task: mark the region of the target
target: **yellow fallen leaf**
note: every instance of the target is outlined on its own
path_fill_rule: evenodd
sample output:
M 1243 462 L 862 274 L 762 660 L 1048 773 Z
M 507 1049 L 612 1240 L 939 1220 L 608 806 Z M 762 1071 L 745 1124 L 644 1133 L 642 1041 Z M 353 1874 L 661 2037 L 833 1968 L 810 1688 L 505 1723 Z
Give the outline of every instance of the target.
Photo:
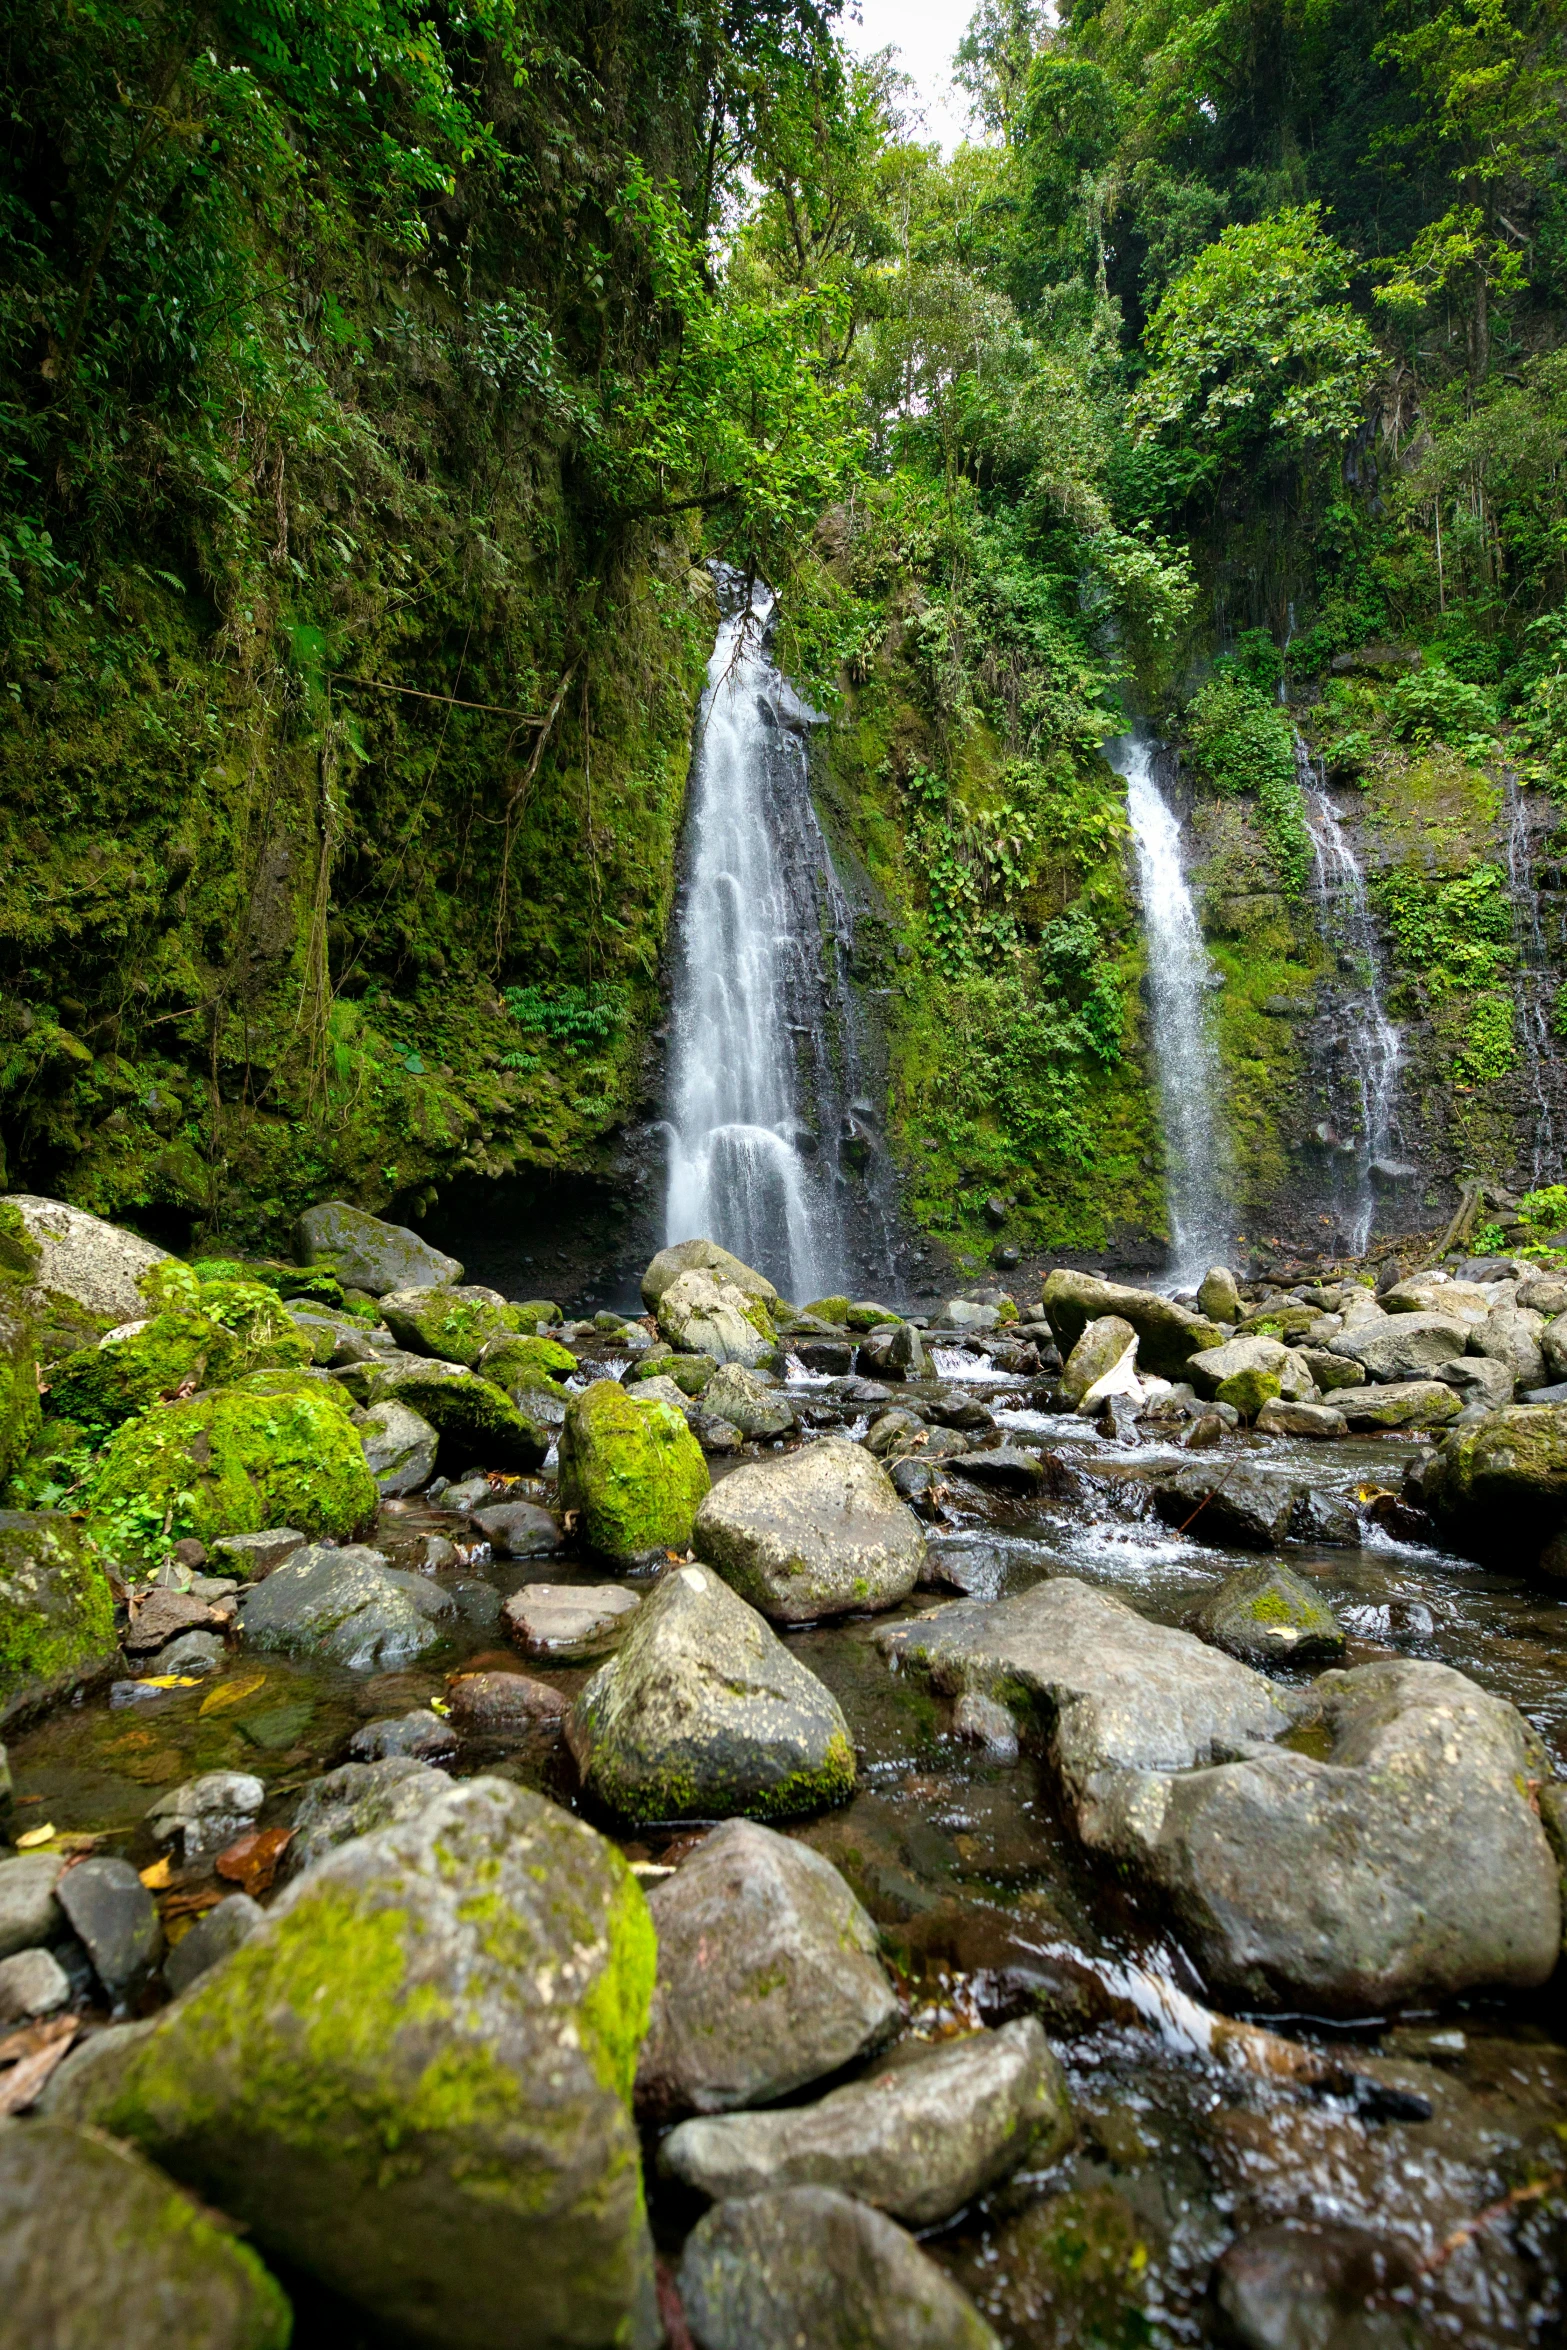
M 205 1716 L 232 1707 L 264 1686 L 266 1681 L 266 1674 L 260 1674 L 248 1678 L 225 1681 L 211 1691 L 199 1708 L 199 1716 Z
M 55 1830 L 52 1823 L 47 1823 L 21 1834 L 17 1839 L 17 1850 L 30 1850 L 51 1842 L 55 1836 Z
M 165 1855 L 160 1860 L 139 1872 L 141 1883 L 150 1890 L 161 1890 L 168 1887 L 171 1881 L 171 1868 L 169 1856 Z
M 198 1676 L 166 1675 L 142 1677 L 139 1686 L 163 1689 L 171 1688 L 192 1687 L 198 1685 Z

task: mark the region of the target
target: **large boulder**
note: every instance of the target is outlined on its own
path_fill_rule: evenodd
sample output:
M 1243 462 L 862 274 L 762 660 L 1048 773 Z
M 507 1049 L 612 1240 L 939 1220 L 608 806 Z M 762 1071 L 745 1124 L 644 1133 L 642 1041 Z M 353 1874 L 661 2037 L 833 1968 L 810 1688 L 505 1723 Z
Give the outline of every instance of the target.
M 1372 1381 L 1394 1382 L 1430 1379 L 1446 1361 L 1465 1353 L 1473 1325 L 1446 1313 L 1408 1312 L 1387 1316 L 1383 1321 L 1346 1327 L 1329 1341 L 1328 1351 L 1360 1363 Z
M 1247 1416 L 1254 1416 L 1268 1400 L 1280 1396 L 1292 1352 L 1279 1340 L 1264 1334 L 1237 1337 L 1191 1355 L 1182 1372 L 1201 1396 L 1228 1403 Z
M 710 2113 L 770 2102 L 859 2058 L 890 2036 L 900 2020 L 898 2002 L 877 1955 L 877 1929 L 835 1868 L 814 1849 L 749 1820 L 732 1819 L 713 1830 L 675 1872 L 648 1895 L 660 1951 L 651 2018 L 637 2073 L 637 2102 L 660 2114 L 687 2111 Z
M 353 1415 L 363 1454 L 381 1499 L 400 1497 L 419 1490 L 433 1478 L 439 1443 L 438 1432 L 413 1408 L 390 1397 Z
M 1189 1357 L 1221 1343 L 1225 1334 L 1218 1324 L 1154 1292 L 1104 1281 L 1093 1275 L 1058 1269 L 1046 1277 L 1042 1295 L 1043 1309 L 1064 1360 L 1068 1358 L 1089 1321 L 1112 1315 L 1130 1325 L 1139 1338 L 1139 1362 L 1143 1371 L 1170 1378 L 1186 1377 Z
M 1466 1355 L 1454 1358 L 1442 1365 L 1436 1377 L 1457 1389 L 1463 1407 L 1479 1404 L 1487 1411 L 1499 1410 L 1513 1401 L 1515 1383 L 1514 1375 L 1507 1361 L 1480 1355 Z
M 1035 1714 L 1085 1842 L 1097 1842 L 1099 1806 L 1117 1779 L 1128 1773 L 1175 1773 L 1208 1761 L 1214 1752 L 1280 1734 L 1289 1721 L 1268 1679 L 1184 1632 L 1150 1622 L 1111 1594 L 1073 1578 L 1059 1576 L 1002 1602 L 961 1600 L 880 1630 L 875 1639 L 888 1658 L 918 1671 L 942 1692 L 987 1696 Z
M 702 1391 L 702 1408 L 705 1413 L 728 1422 L 750 1439 L 777 1437 L 788 1433 L 795 1427 L 795 1414 L 787 1397 L 775 1386 L 768 1384 L 762 1376 L 733 1361 L 720 1366 Z
M 380 1307 L 382 1318 L 402 1348 L 474 1369 L 492 1341 L 519 1334 L 520 1317 L 499 1292 L 480 1286 L 443 1285 L 401 1288 L 383 1295 Z
M 1503 1364 L 1510 1372 L 1518 1388 L 1527 1389 L 1544 1384 L 1547 1374 L 1542 1342 L 1547 1322 L 1546 1316 L 1532 1309 L 1510 1304 L 1494 1306 L 1468 1340 L 1472 1354 Z
M 485 1378 L 515 1397 L 520 1390 L 564 1394 L 564 1385 L 580 1368 L 578 1359 L 569 1348 L 546 1336 L 526 1331 L 495 1336 L 482 1349 L 476 1366 Z
M 176 2343 L 206 2350 L 287 2350 L 292 2330 L 289 2303 L 252 2250 L 190 2200 L 137 2152 L 94 2131 L 54 2120 L 0 2121 L 0 2298 L 5 2314 L 0 2330 L 15 2344 L 55 2350 L 168 2350 Z
M 717 1363 L 736 1362 L 752 1368 L 771 1360 L 777 1352 L 777 1340 L 766 1305 L 737 1287 L 700 1270 L 679 1273 L 659 1299 L 656 1311 L 659 1331 L 669 1345 L 681 1351 L 707 1355 Z
M 1025 2161 L 1044 2169 L 1073 2141 L 1075 2126 L 1064 2078 L 1037 2019 L 1028 2019 L 942 2043 L 910 2059 L 905 2050 L 812 2106 L 689 2119 L 677 2127 L 660 2149 L 660 2169 L 717 2201 L 798 2186 L 836 2187 L 914 2226 L 943 2221 Z
M 612 1380 L 597 1380 L 571 1399 L 559 1441 L 559 1491 L 562 1507 L 579 1512 L 582 1537 L 602 1555 L 627 1561 L 651 1550 L 686 1548 L 699 1507 L 712 1482 L 702 1452 L 681 1411 L 655 1395 L 645 1396 Z
M 1499 1302 L 1494 1284 L 1452 1280 L 1442 1276 L 1428 1274 L 1397 1282 L 1382 1294 L 1380 1302 L 1384 1313 L 1392 1315 L 1432 1314 L 1476 1327 L 1482 1326 Z
M 1261 1468 L 1252 1469 L 1231 1464 L 1227 1466 L 1195 1465 L 1157 1482 L 1152 1490 L 1156 1512 L 1165 1522 L 1185 1530 L 1189 1526 L 1199 1542 L 1227 1543 L 1253 1550 L 1277 1549 L 1285 1542 L 1301 1484 L 1298 1478 Z
M 876 1610 L 897 1605 L 913 1590 L 925 1559 L 925 1541 L 917 1519 L 898 1496 L 884 1467 L 858 1444 L 830 1437 L 789 1454 L 743 1465 L 710 1491 L 696 1514 L 692 1546 L 746 1600 L 777 1622 L 802 1622 L 852 1611 Z
M 139 1283 L 142 1275 L 167 1259 L 167 1252 L 131 1233 L 65 1203 L 31 1195 L 10 1195 L 3 1205 L 15 1215 L 37 1252 L 30 1278 L 38 1292 L 68 1300 L 88 1316 L 110 1325 L 137 1319 L 146 1309 Z
M 621 1650 L 596 1672 L 567 1717 L 567 1737 L 589 1790 L 618 1814 L 634 1819 L 709 1818 L 737 1813 L 766 1818 L 799 1814 L 846 1798 L 857 1775 L 853 1747 L 840 1706 L 823 1684 L 780 1643 L 763 1618 L 706 1567 L 690 1565 L 671 1569 L 644 1603 Z
M 1561 1938 L 1561 1896 L 1556 1864 L 1528 1788 L 1541 1775 L 1537 1746 L 1515 1709 L 1443 1665 L 1400 1660 L 1325 1674 L 1310 1691 L 1313 1718 L 1329 1743 L 1325 1759 L 1276 1748 L 1200 1769 L 1130 1771 L 1102 1812 L 1096 1841 L 1163 1891 L 1189 1950 L 1212 1987 L 1250 2003 L 1358 2015 L 1485 1991 L 1523 1991 L 1543 1984 L 1556 1964 Z
M 254 1369 L 299 1367 L 311 1361 L 311 1347 L 272 1292 L 257 1284 L 235 1282 L 212 1285 L 139 1322 L 108 1334 L 95 1346 L 74 1351 L 51 1370 L 51 1410 L 94 1429 L 113 1428 L 167 1396 L 230 1384 Z
M 252 1933 L 97 2077 L 95 2118 L 245 2225 L 261 2246 L 409 2338 L 445 2349 L 648 2350 L 660 2338 L 630 2094 L 654 1976 L 654 1936 L 642 1895 L 621 1856 L 587 1826 L 526 1789 L 483 1776 L 453 1787 L 413 1817 L 340 1846 L 291 1884 Z
M 238 1387 L 216 1390 L 158 1407 L 121 1427 L 112 1439 L 92 1491 L 92 1516 L 108 1543 L 115 1541 L 118 1518 L 139 1503 L 170 1514 L 171 1531 L 210 1544 L 224 1535 L 256 1532 L 283 1525 L 296 1526 L 312 1538 L 349 1539 L 373 1520 L 380 1497 L 349 1414 L 347 1397 L 327 1382 L 301 1385 L 278 1395 Z
M 648 1310 L 655 1313 L 665 1293 L 682 1274 L 692 1271 L 704 1272 L 733 1287 L 770 1310 L 779 1303 L 778 1291 L 766 1278 L 711 1241 L 699 1238 L 670 1246 L 656 1254 L 642 1278 L 641 1292 Z
M 0 1731 L 108 1673 L 117 1656 L 112 1597 L 102 1560 L 94 1544 L 71 1518 L 56 1512 L 0 1512 Z
M 413 1818 L 447 1794 L 452 1783 L 445 1774 L 412 1757 L 391 1757 L 372 1764 L 346 1763 L 310 1782 L 301 1794 L 280 1872 L 286 1878 L 296 1877 L 347 1842 Z
M 1567 1523 L 1567 1406 L 1511 1406 L 1445 1434 L 1430 1461 L 1414 1464 L 1407 1482 L 1408 1497 L 1435 1517 L 1444 1541 L 1471 1556 L 1507 1567 L 1527 1566 Z
M 1440 1377 L 1383 1383 L 1377 1381 L 1342 1395 L 1340 1408 L 1351 1431 L 1388 1430 L 1440 1426 L 1462 1411 L 1465 1399 L 1457 1388 Z
M 360 1544 L 326 1548 L 312 1545 L 300 1550 L 242 1596 L 242 1627 L 248 1647 L 317 1659 L 357 1672 L 390 1671 L 409 1663 L 441 1640 L 441 1619 L 455 1616 L 451 1596 L 426 1576 L 389 1569 L 381 1552 Z
M 1082 1402 L 1085 1395 L 1126 1360 L 1129 1350 L 1134 1365 L 1139 1336 L 1128 1321 L 1116 1315 L 1105 1315 L 1087 1323 L 1066 1358 L 1061 1378 L 1061 1387 L 1074 1406 Z
M 798 2187 L 719 2204 L 699 2222 L 687 2240 L 679 2269 L 680 2298 L 698 2350 L 877 2350 L 1000 2350 L 997 2338 L 968 2299 L 903 2229 L 877 2211 L 831 2188 Z
M 1233 1324 L 1239 1320 L 1242 1310 L 1238 1285 L 1234 1273 L 1225 1265 L 1210 1267 L 1197 1291 L 1197 1308 L 1203 1316 L 1215 1322 Z
M 389 1224 L 342 1201 L 331 1201 L 305 1209 L 298 1222 L 298 1247 L 303 1264 L 330 1268 L 345 1286 L 361 1289 L 376 1297 L 419 1286 L 461 1283 L 464 1269 L 461 1263 L 428 1245 L 408 1228 Z
M 488 1468 L 525 1473 L 538 1469 L 547 1457 L 548 1441 L 544 1430 L 523 1415 L 504 1390 L 461 1366 L 436 1360 L 422 1361 L 403 1354 L 394 1365 L 375 1371 L 366 1400 L 401 1402 L 435 1428 L 439 1441 L 438 1466 L 446 1474 L 468 1469 L 477 1462 Z

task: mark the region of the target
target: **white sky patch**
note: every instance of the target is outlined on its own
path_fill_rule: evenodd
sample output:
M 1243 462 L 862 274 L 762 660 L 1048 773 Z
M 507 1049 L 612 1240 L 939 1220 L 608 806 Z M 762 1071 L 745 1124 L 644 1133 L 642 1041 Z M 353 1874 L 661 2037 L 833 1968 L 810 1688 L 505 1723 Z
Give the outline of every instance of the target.
M 891 46 L 899 52 L 898 62 L 914 83 L 927 138 L 939 141 L 944 155 L 978 133 L 970 123 L 968 95 L 951 80 L 952 59 L 972 14 L 975 0 L 860 0 L 857 22 L 847 11 L 839 23 L 846 43 L 855 53 L 866 57 Z

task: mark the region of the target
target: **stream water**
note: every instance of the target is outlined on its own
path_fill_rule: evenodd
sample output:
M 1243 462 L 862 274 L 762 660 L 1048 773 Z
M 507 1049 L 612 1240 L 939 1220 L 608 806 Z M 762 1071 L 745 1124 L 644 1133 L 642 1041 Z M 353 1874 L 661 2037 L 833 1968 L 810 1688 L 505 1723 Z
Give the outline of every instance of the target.
M 1172 1247 L 1169 1275 L 1177 1282 L 1195 1282 L 1224 1252 L 1229 1230 L 1226 1175 L 1219 1108 L 1221 1074 L 1207 1008 L 1214 975 L 1182 863 L 1180 827 L 1153 777 L 1154 745 L 1139 733 L 1106 744 L 1106 756 L 1125 782 L 1141 894 L 1147 962 L 1151 1052 L 1166 1145 L 1166 1183 Z

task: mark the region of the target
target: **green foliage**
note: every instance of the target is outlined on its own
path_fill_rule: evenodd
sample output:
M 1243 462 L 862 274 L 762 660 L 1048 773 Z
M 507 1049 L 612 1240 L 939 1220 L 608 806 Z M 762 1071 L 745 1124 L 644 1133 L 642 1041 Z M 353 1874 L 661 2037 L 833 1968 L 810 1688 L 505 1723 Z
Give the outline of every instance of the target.
M 1296 897 L 1303 892 L 1310 861 L 1310 843 L 1303 813 L 1293 731 L 1284 711 L 1227 663 L 1218 664 L 1215 676 L 1193 697 L 1185 716 L 1187 741 L 1196 770 L 1212 790 L 1226 796 L 1254 793 L 1283 889 Z
M 631 1010 L 628 989 L 614 983 L 595 983 L 587 986 L 543 987 L 535 985 L 507 987 L 504 998 L 507 1011 L 522 1030 L 558 1045 L 568 1058 L 608 1044 L 623 1030 Z
M 1456 1073 L 1464 1082 L 1481 1083 L 1507 1074 L 1517 1063 L 1512 997 L 1504 993 L 1490 992 L 1480 995 L 1471 1007 L 1466 1037 L 1454 1063 Z
M 1460 678 L 1444 665 L 1430 660 L 1423 667 L 1395 681 L 1385 697 L 1395 736 L 1420 748 L 1436 740 L 1445 741 L 1475 761 L 1483 759 L 1495 752 L 1496 711 L 1493 698 L 1481 687 Z
M 1485 862 L 1445 880 L 1435 881 L 1408 865 L 1383 874 L 1376 886 L 1398 965 L 1420 975 L 1433 1001 L 1457 990 L 1487 990 L 1514 962 L 1512 915 L 1504 867 Z

